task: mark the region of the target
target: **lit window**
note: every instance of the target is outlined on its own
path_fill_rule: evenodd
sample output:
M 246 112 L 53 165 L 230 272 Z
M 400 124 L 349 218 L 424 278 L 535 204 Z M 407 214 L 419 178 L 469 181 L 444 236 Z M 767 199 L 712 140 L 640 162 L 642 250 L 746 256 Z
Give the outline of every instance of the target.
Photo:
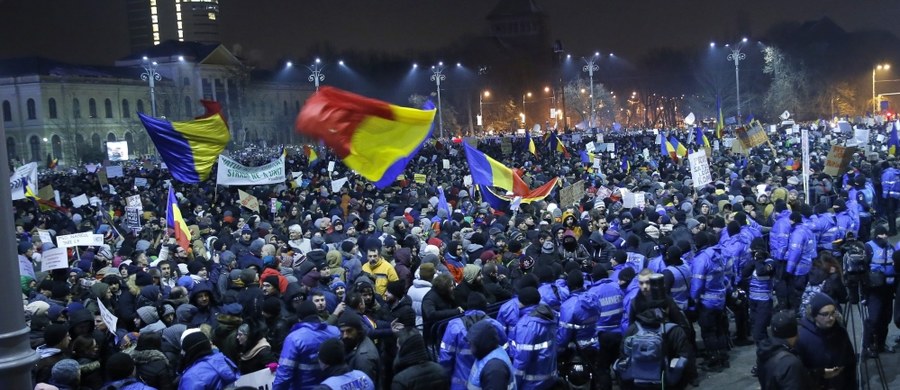
M 155 0 L 150 0 L 150 6 L 156 6 L 157 4 L 156 5 L 157 1 Z
M 157 14 L 157 7 L 155 6 L 151 6 L 151 14 L 153 15 Z
M 182 16 L 181 13 L 177 13 L 176 15 L 176 19 L 179 21 L 182 20 Z
M 178 20 L 177 25 L 178 30 L 182 30 L 183 28 L 183 24 L 180 20 L 179 22 Z
M 156 15 L 152 15 L 151 19 L 152 21 L 152 23 L 158 23 L 158 16 Z
M 211 20 L 216 20 L 216 13 L 212 12 L 209 12 L 208 15 L 208 19 Z
M 158 24 L 153 24 L 152 27 L 152 31 L 155 33 L 159 31 L 159 29 Z
M 176 4 L 176 12 L 180 12 L 181 10 L 181 6 L 180 4 Z
M 183 40 L 183 31 L 181 30 L 178 31 L 179 40 Z

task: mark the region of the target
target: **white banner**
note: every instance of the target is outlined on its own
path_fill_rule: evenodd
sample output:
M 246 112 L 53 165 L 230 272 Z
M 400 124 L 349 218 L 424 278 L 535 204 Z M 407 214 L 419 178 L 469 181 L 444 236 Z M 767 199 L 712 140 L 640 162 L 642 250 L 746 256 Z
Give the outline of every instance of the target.
M 10 178 L 10 184 L 12 199 L 13 200 L 25 199 L 25 189 L 24 182 L 27 181 L 27 186 L 31 189 L 33 193 L 37 194 L 39 186 L 38 185 L 38 171 L 36 162 L 32 162 L 17 168 Z
M 69 264 L 68 263 L 66 248 L 53 248 L 42 252 L 41 261 L 41 272 L 47 272 L 51 270 L 68 268 Z
M 106 167 L 106 170 L 107 178 L 115 178 L 124 176 L 123 170 L 122 166 L 121 166 L 113 165 L 115 166 L 110 166 Z
M 57 247 L 62 248 L 66 248 L 74 246 L 99 246 L 103 245 L 103 234 L 95 234 L 91 232 L 83 232 L 67 235 L 57 236 Z
M 104 323 L 112 334 L 116 335 L 117 324 L 118 320 L 116 316 L 109 311 L 100 300 L 96 300 L 100 311 L 101 318 Z
M 142 208 L 142 203 L 140 195 L 131 195 L 133 196 L 129 196 L 126 198 L 127 204 L 127 206 L 132 207 Z
M 84 206 L 88 204 L 88 199 L 86 195 L 87 194 L 81 194 L 81 195 L 71 198 L 71 202 L 73 203 L 73 207 L 76 208 Z
M 134 186 L 137 187 L 147 187 L 147 178 L 142 178 L 138 177 L 134 179 Z
M 712 182 L 711 174 L 705 150 L 702 149 L 694 153 L 688 154 L 689 162 L 693 184 L 694 188 L 700 188 Z
M 286 180 L 285 161 L 283 152 L 278 158 L 269 163 L 255 167 L 251 167 L 245 166 L 234 160 L 221 154 L 218 160 L 217 185 L 256 185 L 277 184 L 282 183 Z
M 127 141 L 120 141 L 118 142 L 107 142 L 108 161 L 123 161 L 129 159 L 129 154 Z
M 344 177 L 336 180 L 332 180 L 331 182 L 332 192 L 335 193 L 339 192 L 342 187 L 348 182 L 348 178 Z

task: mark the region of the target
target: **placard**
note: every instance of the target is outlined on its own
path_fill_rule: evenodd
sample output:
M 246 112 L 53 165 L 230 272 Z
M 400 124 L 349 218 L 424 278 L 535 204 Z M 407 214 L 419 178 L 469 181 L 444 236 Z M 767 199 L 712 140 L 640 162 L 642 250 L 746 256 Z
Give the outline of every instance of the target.
M 450 160 L 446 159 L 443 159 L 442 161 L 442 165 L 443 169 L 450 169 Z
M 109 161 L 124 161 L 129 159 L 129 154 L 128 145 L 127 141 L 119 141 L 117 142 L 107 142 L 107 152 Z
M 870 129 L 854 129 L 854 135 L 853 139 L 857 145 L 863 147 L 869 144 Z
M 267 368 L 247 374 L 243 374 L 234 384 L 235 387 L 249 387 L 260 390 L 268 390 L 272 389 L 274 385 L 275 375 L 271 370 Z
M 767 143 L 769 141 L 766 132 L 758 125 L 752 125 L 749 129 L 742 127 L 737 128 L 735 132 L 745 150 Z
M 259 204 L 258 199 L 254 196 L 244 191 L 239 189 L 238 191 L 239 195 L 239 202 L 242 206 L 254 211 L 258 213 L 259 211 Z
M 851 160 L 853 155 L 858 149 L 854 147 L 846 147 L 839 145 L 832 145 L 831 149 L 827 157 L 824 173 L 831 176 L 838 176 L 845 171 Z
M 579 180 L 579 181 L 569 186 L 564 188 L 559 191 L 560 203 L 560 208 L 565 208 L 573 205 L 578 203 L 584 194 L 584 180 Z
M 124 176 L 123 170 L 122 166 L 115 165 L 106 167 L 106 174 L 108 178 L 115 178 Z
M 602 186 L 598 188 L 596 196 L 601 199 L 605 199 L 612 195 L 612 191 L 608 188 L 604 186 Z
M 696 152 L 689 154 L 688 158 L 691 171 L 691 175 L 693 184 L 693 187 L 698 188 L 702 187 L 712 182 L 711 174 L 705 150 L 700 150 Z
M 335 167 L 335 162 L 333 161 L 329 161 L 327 169 L 330 172 L 334 171 Z
M 112 334 L 116 336 L 116 332 L 118 320 L 116 316 L 109 311 L 100 300 L 97 300 L 101 318 L 104 323 Z M 270 371 L 267 368 L 263 370 Z
M 125 208 L 125 227 L 135 232 L 139 232 L 142 228 L 141 217 L 142 209 L 138 207 L 129 207 L 131 206 Z
M 99 207 L 100 206 L 102 202 L 100 198 L 96 196 L 91 196 L 93 197 L 89 198 L 89 202 L 92 206 L 97 207 Z
M 57 247 L 62 248 L 66 248 L 76 246 L 99 246 L 103 245 L 103 234 L 95 234 L 91 232 L 82 232 L 73 234 L 57 236 L 56 241 Z
M 126 197 L 127 206 L 134 207 L 142 208 L 142 203 L 140 195 L 134 195 Z
M 53 243 L 51 235 L 49 231 L 45 230 L 38 230 L 38 232 L 41 243 Z
M 88 204 L 89 202 L 88 198 L 87 198 L 86 194 L 82 194 L 71 199 L 74 208 L 76 208 L 84 206 Z
M 472 185 L 472 176 L 470 175 L 466 175 L 463 179 L 464 186 L 468 187 Z
M 424 174 L 423 174 L 418 173 L 414 174 L 414 182 L 421 184 L 425 184 L 427 179 L 427 176 Z
M 587 142 L 585 149 L 586 147 L 586 151 L 593 153 L 597 152 L 596 151 L 595 143 L 592 141 L 588 143 Z
M 134 179 L 134 186 L 138 188 L 147 187 L 147 178 L 142 178 L 138 177 Z
M 43 251 L 41 259 L 41 272 L 47 272 L 56 269 L 65 269 L 69 267 L 67 256 L 66 248 L 54 248 Z
M 331 188 L 333 193 L 335 193 L 339 192 L 342 187 L 348 182 L 348 178 L 344 177 L 336 180 L 332 180 L 331 183 Z

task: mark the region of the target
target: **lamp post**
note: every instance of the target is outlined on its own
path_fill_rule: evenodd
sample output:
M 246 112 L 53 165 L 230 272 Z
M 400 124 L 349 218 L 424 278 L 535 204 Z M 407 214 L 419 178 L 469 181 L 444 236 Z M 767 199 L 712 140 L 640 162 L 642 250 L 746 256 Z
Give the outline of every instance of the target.
M 876 94 L 876 70 L 889 70 L 891 66 L 888 64 L 879 64 L 873 68 L 872 73 L 872 88 L 873 110 L 873 116 L 879 109 L 879 99 Z
M 741 52 L 739 45 L 735 45 L 735 49 L 731 49 L 731 53 L 727 55 L 727 60 L 733 62 L 735 67 L 736 92 L 737 106 L 737 115 L 738 123 L 741 123 L 741 102 L 740 95 L 739 72 L 739 61 L 746 59 L 746 54 Z M 747 42 L 747 38 L 743 38 L 741 42 Z
M 441 82 L 447 78 L 443 73 L 444 67 L 443 62 L 439 62 L 437 66 L 432 66 L 431 68 L 432 74 L 430 80 L 435 82 L 436 86 L 438 102 L 438 113 L 440 138 L 444 138 L 443 127 L 442 115 L 441 102 Z
M 153 117 L 157 117 L 157 110 L 155 96 L 155 82 L 161 80 L 161 77 L 157 71 L 158 62 L 154 61 L 148 61 L 148 57 L 144 56 L 142 66 L 145 72 L 141 74 L 141 79 L 148 82 L 150 93 L 151 109 Z
M 526 97 L 531 98 L 529 97 L 533 97 L 531 92 L 527 92 L 523 94 L 522 99 L 522 112 L 521 114 L 523 126 L 524 127 L 526 122 L 525 121 L 526 116 L 525 115 L 526 108 L 525 107 L 526 101 Z
M 480 125 L 483 132 L 484 128 L 485 119 L 483 115 L 483 98 L 486 97 L 490 97 L 490 92 L 488 91 L 483 91 L 485 92 L 479 94 L 479 111 Z
M 593 128 L 594 113 L 595 109 L 594 104 L 594 89 L 593 76 L 594 72 L 599 70 L 599 66 L 595 62 L 599 56 L 599 52 L 595 52 L 595 54 L 589 59 L 582 57 L 582 59 L 585 63 L 582 69 L 583 71 L 588 73 L 589 77 L 590 85 L 590 99 L 591 107 L 590 112 L 589 127 Z
M 308 79 L 308 81 L 314 83 L 315 89 L 317 92 L 319 89 L 320 83 L 325 80 L 325 76 L 323 72 L 324 67 L 321 63 L 320 59 L 317 58 L 312 66 L 308 66 L 304 65 L 310 72 Z

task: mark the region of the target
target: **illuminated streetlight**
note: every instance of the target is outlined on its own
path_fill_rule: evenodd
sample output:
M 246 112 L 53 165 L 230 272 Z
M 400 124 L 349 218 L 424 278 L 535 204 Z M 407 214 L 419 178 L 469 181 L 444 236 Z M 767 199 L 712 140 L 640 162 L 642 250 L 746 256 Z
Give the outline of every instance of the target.
M 876 94 L 875 84 L 877 79 L 875 79 L 877 70 L 889 70 L 891 66 L 888 64 L 879 64 L 873 68 L 872 75 L 872 89 L 873 109 L 873 113 L 878 112 L 879 108 L 879 99 Z
M 593 76 L 594 72 L 599 70 L 599 66 L 595 62 L 600 52 L 596 52 L 594 56 L 589 59 L 583 58 L 582 59 L 585 63 L 582 70 L 588 73 L 590 82 L 591 93 L 590 100 L 591 106 L 589 123 L 589 127 L 593 129 L 593 124 L 595 107 L 593 89 L 594 86 L 593 81 Z
M 439 62 L 437 67 L 432 66 L 431 70 L 433 74 L 430 79 L 436 83 L 437 94 L 438 102 L 438 113 L 439 124 L 440 138 L 443 138 L 443 126 L 441 104 L 441 81 L 445 80 L 446 76 L 442 73 L 444 69 L 443 62 Z
M 141 79 L 148 82 L 150 93 L 151 107 L 152 115 L 157 118 L 157 112 L 155 96 L 155 82 L 161 80 L 161 76 L 157 72 L 157 67 L 158 65 L 156 61 L 148 61 L 148 57 L 144 56 L 142 66 L 144 71 L 141 75 Z
M 731 53 L 727 55 L 727 60 L 733 62 L 735 66 L 736 91 L 737 105 L 737 115 L 738 123 L 741 123 L 741 103 L 740 94 L 739 71 L 739 61 L 746 59 L 746 54 L 741 52 L 740 49 L 741 49 L 739 45 L 735 45 L 735 49 L 731 49 Z M 746 42 L 746 38 L 742 41 Z

